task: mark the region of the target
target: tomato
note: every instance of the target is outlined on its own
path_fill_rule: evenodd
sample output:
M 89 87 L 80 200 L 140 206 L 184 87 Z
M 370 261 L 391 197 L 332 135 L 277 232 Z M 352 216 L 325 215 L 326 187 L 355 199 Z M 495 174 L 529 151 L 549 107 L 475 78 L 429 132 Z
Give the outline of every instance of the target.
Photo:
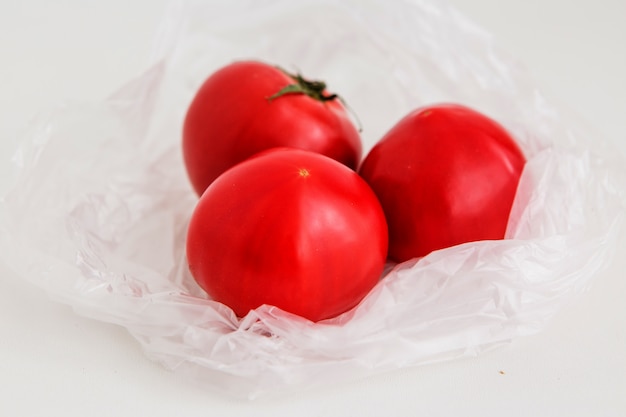
M 503 239 L 520 177 L 525 164 L 525 157 L 513 138 L 500 124 L 475 110 L 457 104 L 441 104 L 417 109 L 400 120 L 369 152 L 358 171 L 370 185 L 378 196 L 386 215 L 389 228 L 389 258 L 397 262 L 423 256 L 432 251 L 467 242 L 491 239 Z
M 261 151 L 275 147 L 291 147 L 321 153 L 336 160 L 355 170 L 362 156 L 362 146 L 359 132 L 352 122 L 349 115 L 338 96 L 327 92 L 324 82 L 306 80 L 302 76 L 289 74 L 277 67 L 256 61 L 242 61 L 230 64 L 216 71 L 202 85 L 190 104 L 183 124 L 183 152 L 186 169 L 192 185 L 198 196 L 225 170 Z
M 354 307 L 378 282 L 386 260 L 388 239 L 386 222 L 381 206 L 372 190 L 356 172 L 330 158 L 313 152 L 294 149 L 273 149 L 256 155 L 226 171 L 211 184 L 199 200 L 190 220 L 186 246 L 190 272 L 197 282 L 213 299 L 231 307 L 238 316 L 245 316 L 250 310 L 265 304 L 272 305 L 314 321 L 333 317 Z

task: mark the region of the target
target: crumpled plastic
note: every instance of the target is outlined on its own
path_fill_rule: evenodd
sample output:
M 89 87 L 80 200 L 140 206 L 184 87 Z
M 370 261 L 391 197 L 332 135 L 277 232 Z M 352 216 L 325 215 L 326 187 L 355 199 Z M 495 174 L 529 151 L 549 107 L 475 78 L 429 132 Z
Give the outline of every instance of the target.
M 336 1 L 231 1 L 175 2 L 170 6 L 154 44 L 154 65 L 101 103 L 67 103 L 39 116 L 25 131 L 10 162 L 15 180 L 0 204 L 0 252 L 4 262 L 59 301 L 73 307 L 78 314 L 125 327 L 140 344 L 148 357 L 213 389 L 241 397 L 254 398 L 352 380 L 390 370 L 475 355 L 540 330 L 563 305 L 588 289 L 597 273 L 610 262 L 626 212 L 624 160 L 595 131 L 541 93 L 522 65 L 499 48 L 493 38 L 450 6 L 438 1 Z M 389 265 L 379 284 L 356 308 L 336 318 L 315 324 L 271 306 L 262 306 L 239 320 L 228 307 L 207 298 L 187 272 L 184 247 L 187 222 L 197 200 L 184 172 L 180 146 L 182 119 L 195 90 L 212 71 L 236 59 L 261 59 L 327 82 L 330 89 L 341 94 L 362 123 L 365 152 L 397 121 L 415 107 L 438 102 L 460 102 L 490 115 L 510 130 L 528 157 L 505 240 L 474 242 L 449 248 L 397 265 Z

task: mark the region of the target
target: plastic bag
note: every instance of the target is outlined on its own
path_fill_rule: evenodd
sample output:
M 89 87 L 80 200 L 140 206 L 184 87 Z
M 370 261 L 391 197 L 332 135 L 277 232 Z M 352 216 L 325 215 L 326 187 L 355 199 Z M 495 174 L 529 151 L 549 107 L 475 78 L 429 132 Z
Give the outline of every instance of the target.
M 39 117 L 22 137 L 11 161 L 17 180 L 1 201 L 0 250 L 4 261 L 26 278 L 85 316 L 123 326 L 138 340 L 149 357 L 208 386 L 239 396 L 252 398 L 344 381 L 394 369 L 473 355 L 538 330 L 573 296 L 587 289 L 594 275 L 610 261 L 625 213 L 623 164 L 600 138 L 542 95 L 519 63 L 498 49 L 490 36 L 444 3 L 425 1 L 355 1 L 254 1 L 173 3 L 156 40 L 155 65 L 102 103 L 70 103 Z M 381 282 L 357 308 L 335 319 L 315 324 L 265 305 L 239 321 L 228 308 L 207 298 L 187 272 L 184 249 L 186 224 L 197 200 L 186 179 L 179 145 L 182 119 L 196 88 L 215 69 L 235 59 L 258 58 L 324 80 L 348 102 L 362 122 L 365 151 L 402 116 L 418 106 L 442 101 L 463 103 L 488 114 L 506 126 L 519 141 L 528 159 L 505 240 L 477 242 L 453 247 L 389 268 Z

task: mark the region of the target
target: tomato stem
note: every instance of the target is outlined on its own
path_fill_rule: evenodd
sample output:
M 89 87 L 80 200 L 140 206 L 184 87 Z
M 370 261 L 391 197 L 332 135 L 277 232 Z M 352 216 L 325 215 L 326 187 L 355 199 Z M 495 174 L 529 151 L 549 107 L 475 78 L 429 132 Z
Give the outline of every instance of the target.
M 281 71 L 287 75 L 295 81 L 295 84 L 290 84 L 284 87 L 274 94 L 268 97 L 268 101 L 271 101 L 282 96 L 290 94 L 304 94 L 323 103 L 328 101 L 337 100 L 347 109 L 354 118 L 358 127 L 358 131 L 362 132 L 362 125 L 360 120 L 352 109 L 340 95 L 333 93 L 329 94 L 326 90 L 327 86 L 324 81 L 314 80 L 309 80 L 305 78 L 299 73 L 293 74 L 280 67 L 276 67 Z
M 309 80 L 303 77 L 300 73 L 292 74 L 282 68 L 278 67 L 278 69 L 293 79 L 297 83 L 287 85 L 267 99 L 270 101 L 287 94 L 305 94 L 321 102 L 331 101 L 339 97 L 337 94 L 329 94 L 325 91 L 327 87 L 325 82 L 316 80 Z

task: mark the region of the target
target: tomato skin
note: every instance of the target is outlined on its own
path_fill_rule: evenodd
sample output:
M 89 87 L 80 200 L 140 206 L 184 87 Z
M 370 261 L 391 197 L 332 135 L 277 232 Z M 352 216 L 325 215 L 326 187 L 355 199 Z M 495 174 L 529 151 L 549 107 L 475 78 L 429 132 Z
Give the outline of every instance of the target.
M 509 216 L 521 174 L 525 164 L 525 157 L 515 141 L 501 125 L 475 110 L 457 104 L 442 104 L 417 109 L 400 120 L 369 152 L 359 169 L 359 173 L 370 185 L 378 196 L 386 215 L 389 228 L 389 259 L 398 262 L 423 256 L 435 250 L 473 241 L 504 238 Z
M 292 147 L 321 153 L 338 161 L 355 170 L 362 156 L 362 146 L 359 133 L 339 99 L 320 101 L 305 94 L 288 94 L 269 99 L 286 86 L 294 84 L 295 80 L 278 68 L 258 61 L 240 61 L 225 66 L 210 75 L 197 92 L 188 109 L 183 126 L 183 156 L 191 183 L 198 196 L 225 170 L 261 151 L 275 147 Z
M 269 304 L 314 321 L 333 317 L 354 307 L 378 282 L 386 260 L 388 237 L 384 213 L 374 193 L 357 173 L 332 159 L 316 153 L 293 149 L 274 149 L 257 155 L 228 170 L 210 185 L 200 199 L 190 221 L 187 239 L 187 258 L 191 274 L 202 288 L 215 300 L 227 305 L 240 317 L 262 304 Z

